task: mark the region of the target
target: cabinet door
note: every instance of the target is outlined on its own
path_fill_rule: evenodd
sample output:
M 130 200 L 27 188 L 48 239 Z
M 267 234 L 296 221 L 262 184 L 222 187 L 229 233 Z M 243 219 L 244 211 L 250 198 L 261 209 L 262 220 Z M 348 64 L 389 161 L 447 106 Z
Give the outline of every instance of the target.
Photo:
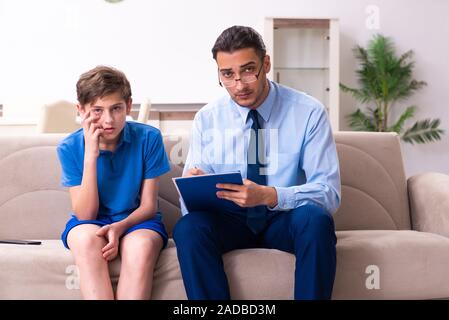
M 338 20 L 334 19 L 288 19 L 266 18 L 266 38 L 267 52 L 272 57 L 273 67 L 269 77 L 279 83 L 306 93 L 318 99 L 327 109 L 332 127 L 334 131 L 339 130 L 339 59 L 338 52 L 339 48 L 338 29 Z
M 317 99 L 325 106 L 327 111 L 329 112 L 329 69 L 296 68 L 274 68 L 275 81 L 279 83 L 307 94 Z
M 329 100 L 329 30 L 326 28 L 280 28 L 274 30 L 274 79 L 279 83 L 306 93 L 314 97 L 324 104 L 328 110 Z

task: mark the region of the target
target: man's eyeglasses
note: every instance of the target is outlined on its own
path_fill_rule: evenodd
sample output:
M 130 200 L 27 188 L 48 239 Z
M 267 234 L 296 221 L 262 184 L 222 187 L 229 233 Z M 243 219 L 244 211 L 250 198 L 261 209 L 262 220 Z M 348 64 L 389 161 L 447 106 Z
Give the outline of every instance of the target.
M 224 74 L 219 72 L 219 82 L 220 86 L 228 87 L 232 87 L 236 86 L 237 82 L 238 81 L 242 81 L 241 82 L 246 84 L 251 83 L 257 81 L 261 71 L 263 67 L 263 61 L 257 73 L 256 74 L 255 70 L 251 70 L 251 67 L 247 67 L 241 72 L 240 73 L 240 77 L 239 79 L 235 79 L 235 73 L 226 71 L 226 73 Z

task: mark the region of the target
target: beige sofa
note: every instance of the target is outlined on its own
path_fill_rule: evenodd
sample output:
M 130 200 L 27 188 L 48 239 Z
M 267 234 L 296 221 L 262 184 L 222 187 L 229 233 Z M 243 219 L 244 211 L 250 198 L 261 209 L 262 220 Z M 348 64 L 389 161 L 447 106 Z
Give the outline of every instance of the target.
M 341 167 L 342 185 L 342 206 L 335 215 L 338 239 L 337 248 L 337 270 L 333 295 L 333 299 L 418 299 L 449 298 L 449 176 L 433 173 L 419 175 L 406 180 L 402 160 L 398 135 L 388 134 L 339 132 L 335 134 Z M 60 169 L 54 148 L 63 135 L 41 135 L 24 137 L 0 137 L 0 238 L 42 239 L 42 246 L 31 246 L 0 244 L 0 299 L 79 299 L 78 279 L 71 253 L 63 247 L 59 237 L 68 216 L 70 205 L 68 193 L 59 186 Z M 233 299 L 291 299 L 293 295 L 294 256 L 277 250 L 259 249 L 234 250 L 223 257 L 229 282 Z M 173 240 L 168 247 L 162 251 L 154 275 L 153 299 L 186 299 Z M 173 164 L 173 170 L 161 179 L 160 204 L 169 233 L 179 217 L 178 198 L 170 177 L 180 175 L 181 168 Z M 172 157 L 176 156 L 180 142 L 166 137 L 166 150 Z M 118 258 L 110 266 L 113 283 L 117 281 L 120 262 Z

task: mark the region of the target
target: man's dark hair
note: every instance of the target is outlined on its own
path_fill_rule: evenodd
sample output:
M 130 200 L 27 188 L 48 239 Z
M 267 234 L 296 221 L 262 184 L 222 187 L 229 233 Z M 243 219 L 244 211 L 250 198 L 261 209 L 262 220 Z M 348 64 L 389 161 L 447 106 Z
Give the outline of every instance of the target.
M 233 26 L 223 31 L 216 41 L 212 49 L 213 58 L 216 60 L 217 54 L 219 51 L 231 53 L 237 50 L 247 48 L 253 48 L 258 56 L 262 59 L 266 54 L 266 50 L 265 45 L 259 33 L 250 27 L 242 26 Z

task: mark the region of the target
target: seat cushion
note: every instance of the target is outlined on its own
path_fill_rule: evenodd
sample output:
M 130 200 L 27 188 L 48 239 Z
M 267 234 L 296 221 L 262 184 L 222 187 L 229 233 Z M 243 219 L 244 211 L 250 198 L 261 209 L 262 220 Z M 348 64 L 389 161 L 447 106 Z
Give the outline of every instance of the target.
M 42 240 L 42 246 L 0 244 L 0 299 L 80 299 L 79 279 L 71 252 L 64 248 L 60 240 Z M 224 264 L 230 283 L 231 294 L 234 299 L 283 299 L 292 298 L 293 290 L 293 274 L 294 256 L 277 250 L 258 249 L 232 251 L 224 256 Z M 162 251 L 154 271 L 152 299 L 187 299 L 183 284 L 174 241 L 170 239 L 167 247 Z M 120 259 L 116 259 L 110 265 L 110 272 L 114 288 L 116 288 L 120 266 Z M 280 274 L 284 276 L 274 276 Z
M 449 297 L 449 279 L 448 275 L 449 257 L 449 238 L 434 234 L 414 231 L 404 231 L 366 230 L 367 231 L 343 231 L 337 232 L 338 237 L 337 252 L 337 273 L 334 286 L 333 299 L 432 299 Z
M 224 265 L 230 286 L 230 290 L 232 299 L 243 299 L 247 300 L 258 299 L 289 299 L 293 298 L 293 284 L 294 276 L 293 272 L 295 259 L 293 255 L 278 250 L 262 249 L 245 249 L 228 252 L 223 257 Z M 163 251 L 156 268 L 153 289 L 153 299 L 186 299 L 186 296 L 180 271 L 175 247 L 171 246 Z
M 76 290 L 77 284 L 77 279 L 75 265 L 70 251 L 64 248 L 60 240 L 42 240 L 42 245 L 22 245 L 0 244 L 0 263 L 1 267 L 0 272 L 0 299 L 80 299 L 80 290 Z
M 363 231 L 337 231 L 337 270 L 332 299 L 436 299 L 449 297 L 449 279 L 447 270 L 449 265 L 449 239 L 435 234 L 405 230 L 367 230 Z M 230 286 L 232 299 L 293 299 L 295 260 L 293 255 L 278 250 L 260 249 L 244 249 L 232 251 L 224 255 L 224 264 Z M 159 271 L 158 281 L 166 277 L 172 280 L 181 281 L 175 249 L 174 246 L 165 252 L 165 263 Z M 156 290 L 158 298 L 171 298 L 171 293 L 162 291 L 164 280 L 159 285 L 161 289 Z
M 412 231 L 337 231 L 337 271 L 332 299 L 432 299 L 449 297 L 449 278 L 447 274 L 449 263 L 449 239 L 435 234 Z M 32 246 L 0 244 L 0 299 L 77 299 L 81 298 L 74 261 L 69 250 L 65 249 L 60 240 L 44 240 L 41 246 Z M 244 249 L 230 252 L 224 255 L 224 264 L 230 285 L 232 299 L 293 299 L 295 259 L 293 255 L 282 251 L 266 249 Z M 155 269 L 152 299 L 186 299 L 174 242 L 170 239 L 167 248 L 162 251 Z M 120 259 L 116 259 L 109 265 L 113 286 L 116 287 L 120 265 Z
M 22 245 L 0 244 L 0 299 L 81 299 L 78 271 L 70 251 L 64 247 L 60 240 L 42 240 L 42 245 Z M 182 299 L 186 298 L 173 241 L 170 239 L 167 248 L 162 251 L 155 269 L 154 280 L 153 299 Z M 119 258 L 108 264 L 114 289 L 116 288 L 120 269 L 120 260 Z

